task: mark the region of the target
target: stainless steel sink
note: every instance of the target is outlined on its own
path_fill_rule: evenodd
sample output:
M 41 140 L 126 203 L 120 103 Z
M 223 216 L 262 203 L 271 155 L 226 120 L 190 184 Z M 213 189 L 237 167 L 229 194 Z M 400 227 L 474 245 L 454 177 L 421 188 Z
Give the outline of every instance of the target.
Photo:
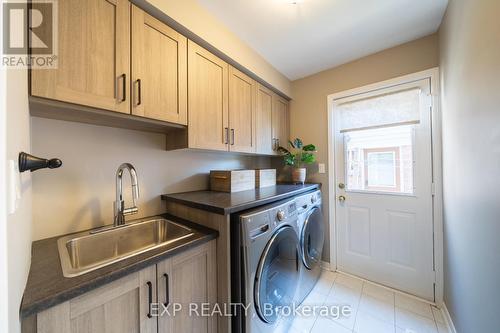
M 160 217 L 155 217 L 131 222 L 121 226 L 93 230 L 69 235 L 58 239 L 58 247 L 64 277 L 74 277 L 150 250 L 169 245 L 173 247 L 177 245 L 179 241 L 194 235 L 194 231 L 185 226 Z

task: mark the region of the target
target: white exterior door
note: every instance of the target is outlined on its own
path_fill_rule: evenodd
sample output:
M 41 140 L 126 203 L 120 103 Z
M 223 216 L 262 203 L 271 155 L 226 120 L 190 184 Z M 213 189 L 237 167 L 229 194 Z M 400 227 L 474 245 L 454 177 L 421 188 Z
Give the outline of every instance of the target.
M 335 152 L 337 244 L 338 269 L 399 290 L 430 300 L 434 300 L 433 227 L 431 109 L 430 80 L 426 79 L 336 100 L 334 104 L 335 124 Z

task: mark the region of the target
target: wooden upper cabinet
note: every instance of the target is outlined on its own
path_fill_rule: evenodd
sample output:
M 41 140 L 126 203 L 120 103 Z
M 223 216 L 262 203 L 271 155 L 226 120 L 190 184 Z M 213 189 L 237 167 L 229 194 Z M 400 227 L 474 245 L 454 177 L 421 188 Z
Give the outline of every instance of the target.
M 36 327 L 36 333 L 70 333 L 93 332 L 123 332 L 156 333 L 158 325 L 157 319 L 150 311 L 150 304 L 156 302 L 156 267 L 154 265 L 134 273 L 70 300 L 43 311 L 37 314 Z
M 215 150 L 228 150 L 228 143 L 228 64 L 212 54 L 192 41 L 188 40 L 188 144 L 189 148 L 195 148 Z
M 289 138 L 289 122 L 288 109 L 289 105 L 288 101 L 281 97 L 273 93 L 272 125 L 273 141 L 273 148 L 276 152 L 277 147 L 280 146 L 287 147 Z
M 256 130 L 255 119 L 256 97 L 256 82 L 249 77 L 233 67 L 229 65 L 229 127 L 230 131 L 229 148 L 230 151 L 251 153 L 256 151 L 255 128 Z
M 163 23 L 132 4 L 132 114 L 149 118 L 187 125 L 187 39 L 183 36 Z
M 128 0 L 67 0 L 58 2 L 58 69 L 40 70 L 35 69 L 31 71 L 31 94 L 35 96 L 126 113 L 130 112 L 128 79 L 130 68 L 130 4 Z
M 273 103 L 273 94 L 270 90 L 259 84 L 258 84 L 256 96 L 256 152 L 260 154 L 274 154 L 273 145 L 272 111 Z
M 54 69 L 31 69 L 30 92 L 32 96 L 100 109 L 134 115 L 140 117 L 131 117 L 86 109 L 68 105 L 68 112 L 59 112 L 49 116 L 47 109 L 39 110 L 37 114 L 67 120 L 93 122 L 110 126 L 130 128 L 130 122 L 161 126 L 170 126 L 169 123 L 188 126 L 170 133 L 167 139 L 167 149 L 189 148 L 247 153 L 274 154 L 277 144 L 285 145 L 288 139 L 288 102 L 257 83 L 251 78 L 134 5 L 127 0 L 65 0 L 58 3 L 58 67 Z M 41 103 L 51 103 L 40 99 L 32 99 Z M 143 118 L 163 121 L 155 122 Z

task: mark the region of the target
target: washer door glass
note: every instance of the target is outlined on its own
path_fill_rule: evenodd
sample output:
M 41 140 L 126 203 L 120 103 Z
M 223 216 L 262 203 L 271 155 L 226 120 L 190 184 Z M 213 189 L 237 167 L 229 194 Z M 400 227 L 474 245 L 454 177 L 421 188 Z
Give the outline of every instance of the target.
M 306 217 L 301 234 L 301 239 L 302 259 L 305 266 L 311 270 L 320 264 L 322 251 L 324 243 L 324 230 L 321 210 L 319 207 L 315 207 L 311 209 Z
M 300 262 L 299 259 L 299 243 L 297 235 L 294 229 L 289 226 L 284 226 L 276 231 L 266 246 L 264 250 L 257 269 L 254 287 L 254 297 L 256 310 L 261 319 L 268 323 L 274 323 L 279 317 L 279 311 L 285 307 L 292 306 L 299 279 Z

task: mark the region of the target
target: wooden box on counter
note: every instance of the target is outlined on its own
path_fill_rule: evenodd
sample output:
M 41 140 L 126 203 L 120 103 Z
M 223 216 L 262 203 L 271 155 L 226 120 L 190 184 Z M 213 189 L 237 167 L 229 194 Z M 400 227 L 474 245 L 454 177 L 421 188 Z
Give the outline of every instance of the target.
M 255 170 L 255 188 L 259 188 L 276 185 L 276 169 L 259 169 Z
M 210 187 L 212 191 L 235 192 L 253 189 L 255 188 L 255 170 L 210 170 Z

